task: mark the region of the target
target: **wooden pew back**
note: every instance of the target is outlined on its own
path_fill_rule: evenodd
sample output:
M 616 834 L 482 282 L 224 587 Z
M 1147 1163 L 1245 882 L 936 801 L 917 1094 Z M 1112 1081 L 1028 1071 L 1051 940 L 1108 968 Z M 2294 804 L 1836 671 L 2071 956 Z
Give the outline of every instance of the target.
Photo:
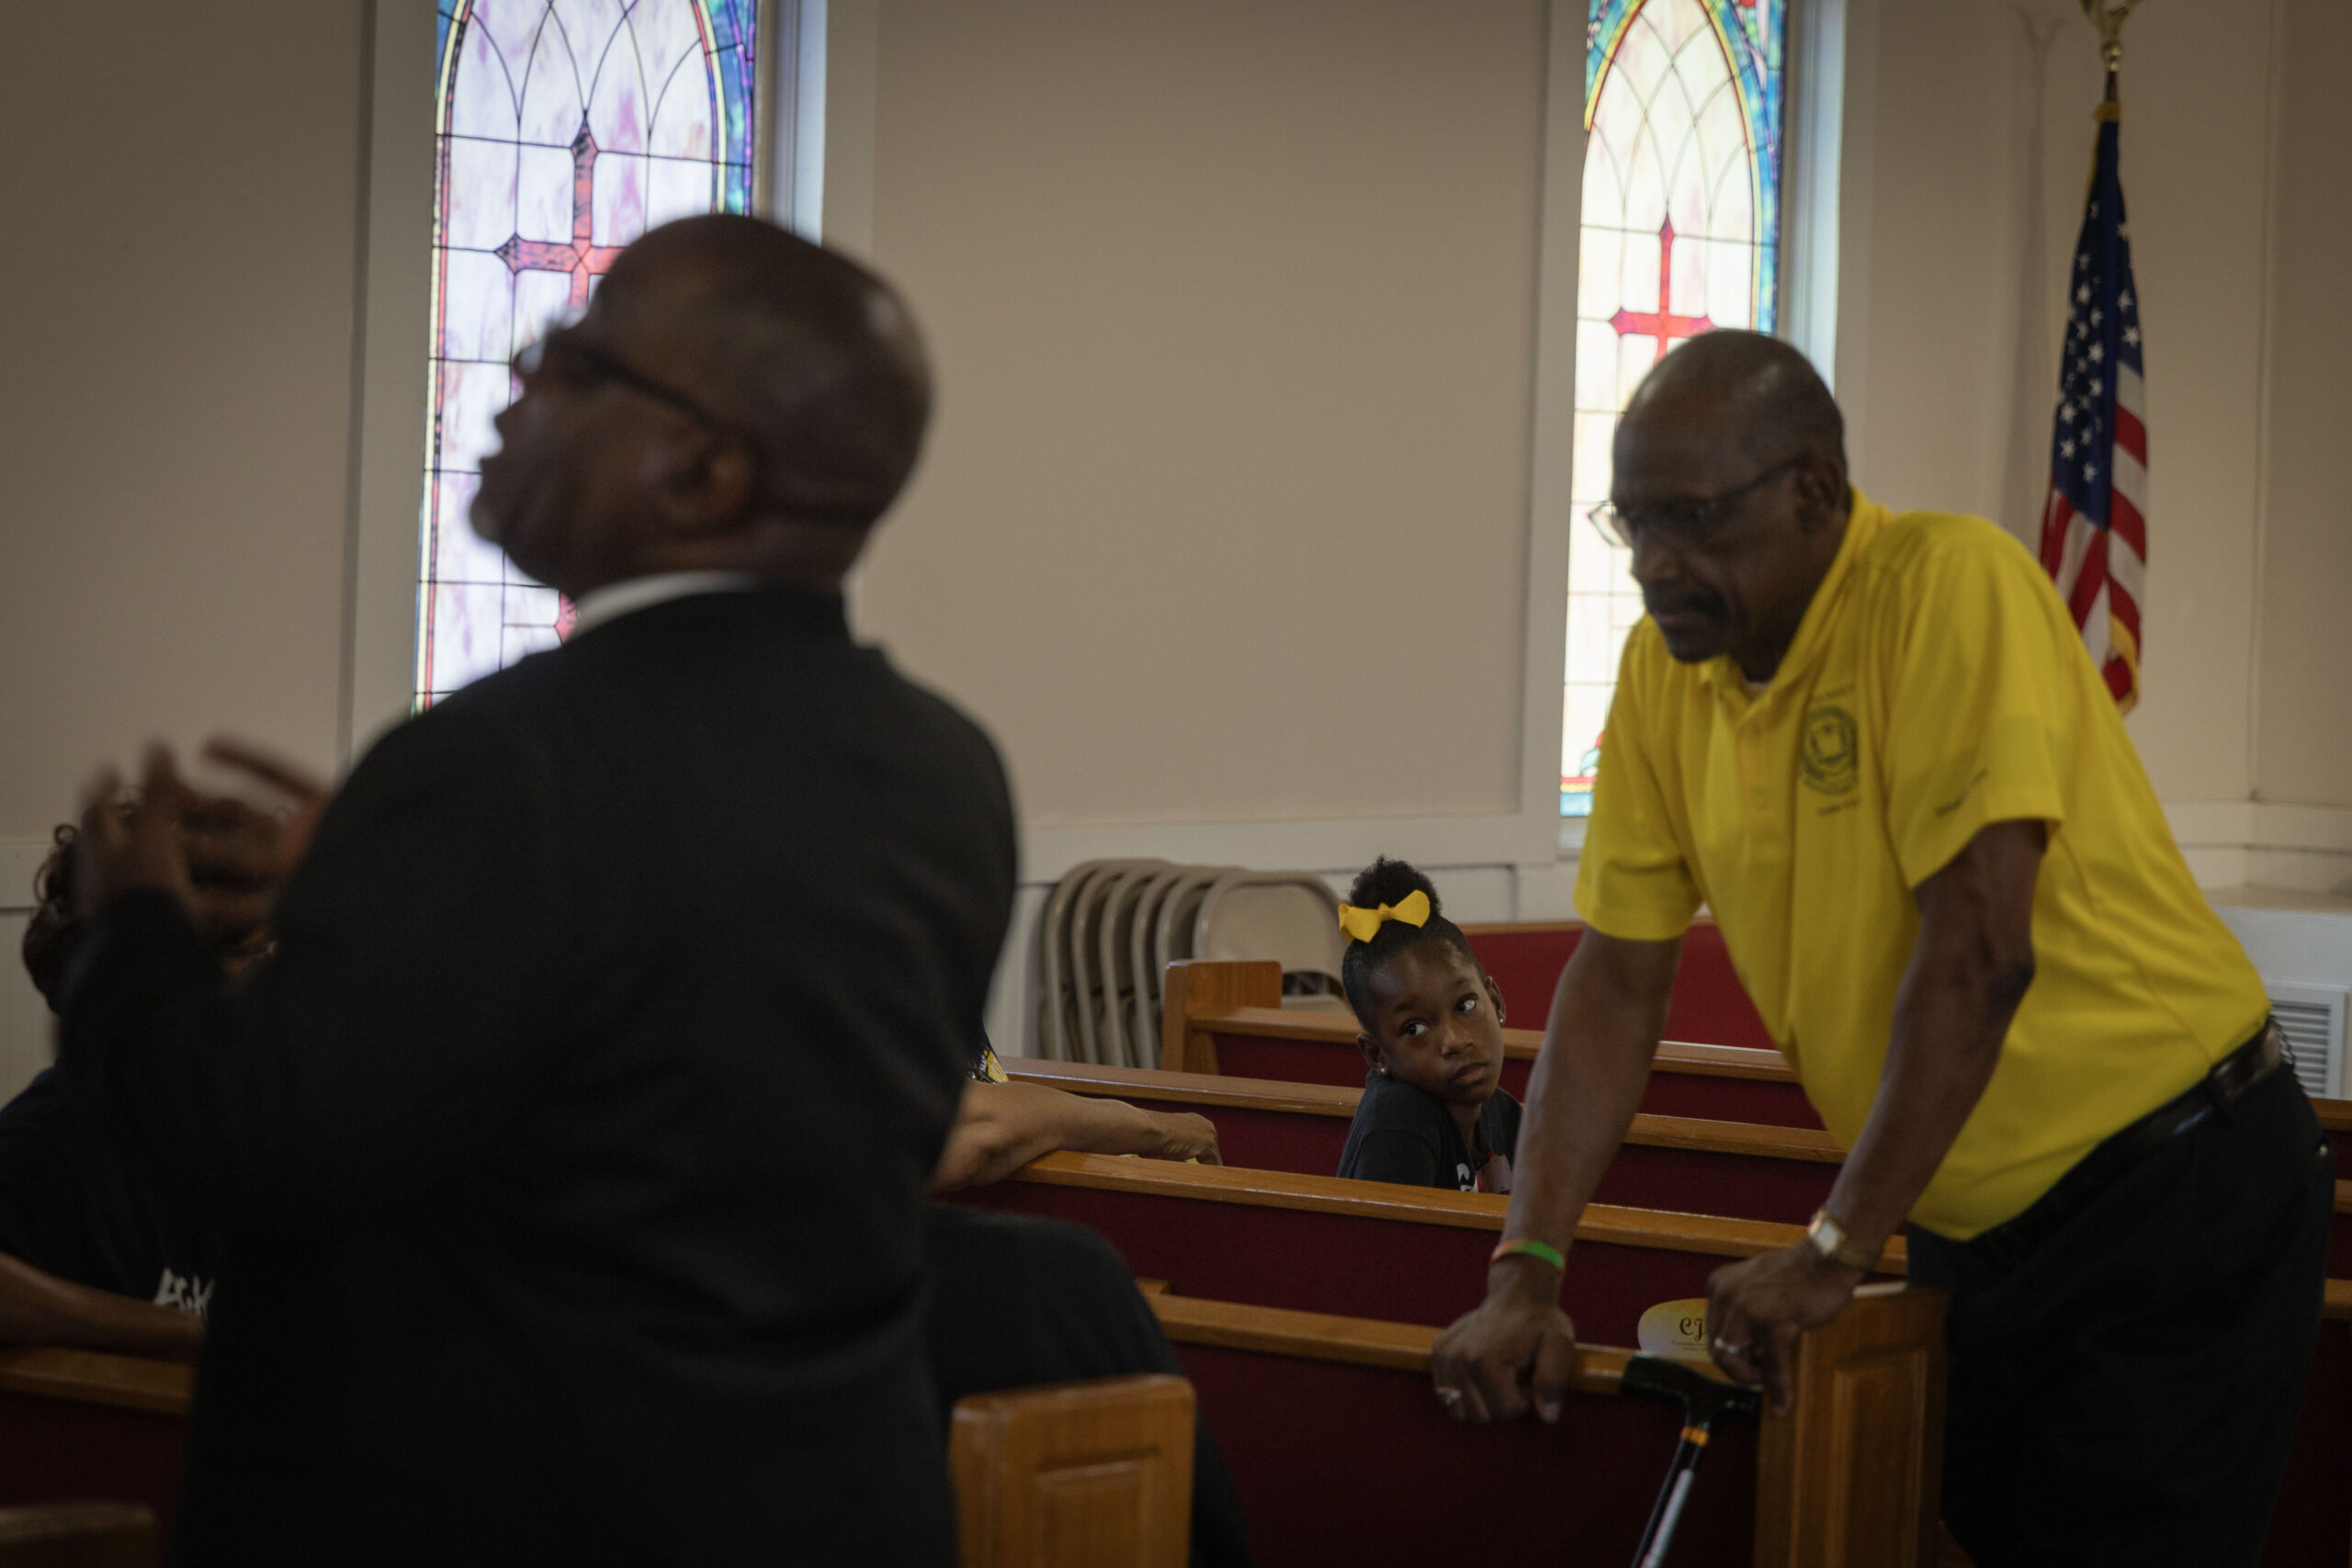
M 96 1496 L 142 1505 L 168 1522 L 177 1499 L 193 1371 L 186 1365 L 53 1348 L 0 1348 L 0 1506 L 45 1504 Z
M 1193 1303 L 1183 1324 L 1160 1308 L 1229 1461 L 1256 1454 L 1270 1474 L 1315 1453 L 1400 1454 L 1412 1461 L 1455 1429 L 1435 1411 L 1424 1377 L 1435 1326 L 1381 1321 L 1354 1326 L 1311 1366 L 1275 1362 L 1303 1325 L 1326 1325 L 1348 1320 L 1219 1303 Z M 190 1372 L 183 1366 L 51 1348 L 0 1351 L 0 1481 L 17 1502 L 46 1503 L 95 1496 L 169 1498 L 176 1488 Z M 2326 1316 L 2263 1562 L 2268 1568 L 2341 1561 L 2352 1536 L 2352 1489 L 2342 1485 L 2343 1456 L 2352 1435 L 2352 1281 L 2328 1281 Z M 1657 1482 L 1651 1456 L 1620 1428 L 1575 1455 L 1549 1447 L 1518 1449 L 1505 1433 L 1549 1430 L 1526 1425 L 1468 1437 L 1430 1473 L 1498 1495 L 1542 1496 L 1564 1522 L 1585 1515 L 1617 1484 L 1645 1498 Z M 1380 1525 L 1392 1498 L 1363 1489 L 1360 1466 L 1331 1481 L 1358 1500 L 1333 1517 L 1351 1529 Z M 1898 1393 L 1907 1373 L 1892 1365 L 1848 1375 L 1847 1400 L 1883 1410 L 1889 1382 Z M 1286 1493 L 1261 1506 L 1276 1537 L 1317 1515 Z M 1677 1547 L 1677 1568 L 1746 1557 L 1704 1555 L 1690 1545 Z M 1529 1535 L 1531 1554 L 1561 1538 L 1549 1518 Z M 1349 1368 L 1420 1374 L 1366 1383 Z M 1657 1417 L 1661 1457 L 1672 1441 L 1671 1414 Z M 1734 1432 L 1709 1463 L 1721 1462 L 1744 1439 Z M 1845 1451 L 1867 1459 L 1879 1446 L 1846 1441 Z M 1555 1543 L 1523 1561 L 1562 1561 Z M 1586 1370 L 1610 1364 L 1594 1350 Z M 1312 1553 L 1280 1561 L 1325 1562 Z M 1269 1338 L 1269 1320 L 1288 1325 Z M 1373 1551 L 1344 1562 L 1386 1559 Z M 1863 1498 L 1886 1495 L 1875 1483 Z
M 1605 1176 L 1596 1201 L 1609 1204 L 1804 1224 L 1825 1200 L 1844 1156 L 1826 1134 L 1817 1130 L 1642 1114 L 1635 1116 L 1623 1146 Z M 1011 1077 L 1085 1095 L 1114 1097 L 1152 1110 L 1202 1114 L 1216 1124 L 1227 1165 L 1311 1175 L 1335 1175 L 1362 1089 L 1011 1057 L 1006 1064 Z
M 1483 1296 L 1487 1258 L 1507 1212 L 1507 1198 L 1311 1176 L 1107 1156 L 1059 1154 L 1046 1156 L 1003 1183 L 951 1195 L 950 1201 L 1076 1221 L 1108 1236 L 1137 1273 L 1165 1280 L 1178 1294 L 1335 1314 L 1442 1325 L 1476 1306 Z M 1563 1301 L 1585 1335 L 1606 1342 L 1635 1342 L 1641 1314 L 1658 1303 L 1704 1296 L 1708 1276 L 1723 1263 L 1793 1244 L 1803 1232 L 1797 1225 L 1594 1205 L 1580 1224 Z M 1899 1238 L 1889 1246 L 1882 1269 L 1899 1277 L 1906 1256 Z
M 1673 1405 L 1617 1395 L 1627 1351 L 1584 1347 L 1561 1423 L 1463 1427 L 1446 1419 L 1428 1388 L 1431 1327 L 1257 1308 L 1168 1295 L 1152 1301 L 1184 1362 L 1241 1492 L 1254 1542 L 1269 1568 L 1379 1562 L 1475 1561 L 1496 1565 L 1629 1560 L 1673 1450 L 1681 1417 Z M 1810 1338 L 1800 1359 L 1798 1404 L 1790 1416 L 1720 1426 L 1697 1478 L 1672 1559 L 1681 1568 L 1752 1562 L 1774 1568 L 1927 1563 L 1939 1510 L 1943 1313 L 1939 1294 L 1869 1286 L 1836 1325 Z
M 1187 962 L 1170 964 L 1163 981 L 1162 1068 L 1306 1084 L 1361 1088 L 1365 1074 L 1351 1015 L 1282 1009 L 1278 964 Z M 1655 1114 L 1818 1129 L 1820 1125 L 1794 1075 L 1776 1051 L 1671 1040 L 1661 1043 L 1641 1110 Z M 2335 1156 L 2339 1175 L 2352 1180 L 2352 1100 L 2322 1098 L 2312 1102 Z M 1506 1028 L 1503 1087 L 1523 1100 L 1529 1070 L 1544 1042 L 1541 1030 Z
M 73 1502 L 0 1510 L 0 1568 L 155 1568 L 162 1561 L 162 1533 L 154 1512 L 142 1505 L 113 1502 Z
M 1194 1393 L 1183 1378 L 1147 1375 L 968 1395 L 955 1406 L 950 1437 L 951 1469 L 956 1492 L 961 1560 L 966 1568 L 1183 1568 L 1189 1555 L 1194 1419 Z
M 1163 977 L 1161 1066 L 1168 1069 L 1361 1088 L 1365 1070 L 1351 1014 L 1281 1008 L 1279 966 L 1271 964 L 1186 962 L 1170 964 Z M 1821 1126 L 1794 1076 L 1776 1051 L 1668 1040 L 1660 1047 L 1641 1108 L 1652 1113 L 1815 1128 Z M 1506 1028 L 1502 1087 L 1524 1100 L 1528 1076 L 1544 1039 L 1541 1030 Z
M 1774 1043 L 1730 961 L 1722 933 L 1711 919 L 1695 919 L 1685 935 L 1679 968 L 1669 1005 L 1667 1031 L 1669 1037 L 1770 1050 Z M 1480 963 L 1501 991 L 1511 1017 L 1536 1023 L 1547 1013 L 1559 976 L 1583 932 L 1582 921 L 1472 924 L 1462 928 Z

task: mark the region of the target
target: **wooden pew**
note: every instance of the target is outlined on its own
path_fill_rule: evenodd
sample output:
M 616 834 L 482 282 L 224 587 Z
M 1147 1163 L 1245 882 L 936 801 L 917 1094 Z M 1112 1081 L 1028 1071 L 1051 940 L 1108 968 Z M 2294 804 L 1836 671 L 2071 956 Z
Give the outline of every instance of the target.
M 162 1562 L 162 1529 L 153 1510 L 140 1505 L 105 1502 L 77 1502 L 0 1509 L 0 1568 L 156 1568 Z
M 1316 1337 L 1329 1318 L 1210 1303 L 1183 1305 L 1163 1292 L 1154 1296 L 1226 1455 L 1239 1476 L 1268 1563 L 1325 1562 L 1312 1553 L 1278 1559 L 1272 1542 L 1309 1537 L 1318 1512 L 1282 1496 L 1261 1503 L 1248 1474 L 1283 1476 L 1275 1466 L 1340 1453 L 1329 1485 L 1358 1486 L 1366 1462 L 1392 1453 L 1427 1454 L 1451 1427 L 1429 1398 L 1424 1366 L 1435 1326 L 1383 1322 L 1339 1337 L 1350 1348 L 1303 1369 L 1271 1360 Z M 165 1517 L 175 1495 L 190 1371 L 184 1366 L 42 1348 L 0 1351 L 0 1503 L 31 1504 L 101 1496 L 143 1502 Z M 2352 1537 L 2352 1490 L 2341 1483 L 2352 1436 L 2352 1281 L 2330 1280 L 2321 1341 L 2264 1562 L 2267 1568 L 2344 1561 Z M 1542 1496 L 1553 1529 L 1627 1486 L 1645 1510 L 1667 1448 L 1641 1455 L 1638 1475 L 1620 1462 L 1628 1427 L 1570 1465 L 1553 1449 L 1521 1450 L 1509 1434 L 1522 1427 L 1461 1435 L 1462 1458 L 1443 1456 L 1436 1473 L 1467 1475 L 1464 1484 L 1491 1497 Z M 1740 1472 L 1737 1435 L 1721 1438 L 1700 1482 L 1702 1492 Z M 1365 1512 L 1379 1519 L 1392 1495 L 1377 1493 L 1329 1516 L 1331 1529 L 1352 1529 Z M 1349 1381 L 1324 1366 L 1414 1374 L 1375 1384 Z M 1692 1529 L 1676 1563 L 1706 1562 L 1689 1542 L 1740 1537 Z M 1421 1561 L 1422 1554 L 1374 1552 L 1335 1562 Z M 1672 1413 L 1656 1417 L 1657 1441 L 1671 1447 Z M 1441 1516 L 1426 1508 L 1412 1517 L 1426 1529 Z M 1866 1404 L 1874 1388 L 1852 1385 Z
M 1189 1535 L 1194 1399 L 1182 1379 L 1153 1376 L 981 1394 L 957 1403 L 951 1428 L 950 1461 L 956 1480 L 965 1563 L 1004 1568 L 1068 1562 L 1126 1568 L 1182 1568 Z M 169 1521 L 179 1487 L 193 1371 L 182 1364 L 48 1348 L 0 1349 L 0 1508 L 102 1499 L 127 1505 L 152 1520 Z M 1077 1546 L 1075 1556 L 1035 1557 L 1025 1549 L 1039 1540 Z M 116 1529 L 103 1544 L 110 1551 L 137 1552 L 143 1540 Z M 137 1556 L 87 1560 L 129 1564 Z
M 1815 1130 L 1643 1115 L 1636 1115 L 1625 1144 L 1605 1176 L 1595 1200 L 1605 1204 L 1802 1224 L 1826 1200 L 1844 1157 L 1827 1134 Z M 1224 1162 L 1231 1166 L 1316 1176 L 1334 1172 L 1362 1090 L 1353 1089 L 1011 1057 L 1006 1067 L 1015 1081 L 1038 1083 L 1076 1093 L 1117 1098 L 1154 1110 L 1199 1113 L 1217 1126 Z M 2352 1180 L 2336 1182 L 2327 1273 L 2333 1278 L 2352 1279 Z
M 0 1348 L 0 1506 L 96 1499 L 142 1504 L 168 1524 L 176 1502 L 193 1370 L 183 1364 L 49 1348 Z
M 1281 1008 L 1279 966 L 1270 963 L 1214 963 L 1193 961 L 1169 964 L 1163 982 L 1162 1068 L 1361 1088 L 1365 1070 L 1351 1014 Z M 1792 1073 L 1776 1051 L 1669 1041 L 1661 1046 L 1640 1108 L 1649 1113 L 1818 1129 L 1821 1124 Z M 1544 1036 L 1540 1029 L 1506 1029 L 1502 1086 L 1521 1099 Z
M 1721 931 L 1710 919 L 1701 918 L 1688 930 L 1669 1008 L 1667 1033 L 1671 1037 L 1768 1050 L 1775 1046 L 1730 961 Z M 1548 1011 L 1558 976 L 1585 929 L 1580 921 L 1466 925 L 1462 928 L 1481 964 L 1498 986 L 1511 1012 L 1524 1023 L 1539 1023 Z
M 1193 1392 L 1184 1379 L 1157 1374 L 1026 1388 L 969 1396 L 956 1404 L 950 1431 L 950 1466 L 956 1493 L 961 1568 L 1183 1568 L 1189 1557 L 1195 1404 Z
M 1482 1299 L 1488 1255 L 1504 1221 L 1507 1198 L 1314 1176 L 1110 1156 L 1057 1154 L 1045 1156 L 1003 1183 L 950 1195 L 950 1201 L 1076 1221 L 1107 1235 L 1137 1273 L 1165 1280 L 1177 1294 L 1345 1315 L 1445 1325 Z M 1792 1244 L 1803 1232 L 1793 1224 L 1593 1205 L 1577 1230 L 1578 1264 L 1569 1274 L 1565 1303 L 1583 1332 L 1607 1343 L 1636 1343 L 1641 1314 L 1659 1303 L 1704 1296 L 1707 1276 L 1724 1263 Z M 1881 1260 L 1883 1273 L 1900 1276 L 1905 1253 L 1898 1237 Z
M 2324 1136 L 2331 1145 L 2338 1178 L 2352 1178 L 2352 1100 L 2323 1099 L 2313 1101 L 2322 1127 Z
M 1469 1561 L 1496 1566 L 1629 1562 L 1675 1445 L 1680 1413 L 1670 1404 L 1619 1394 L 1617 1382 L 1630 1352 L 1587 1346 L 1558 1427 L 1523 1421 L 1487 1427 L 1460 1427 L 1444 1417 L 1429 1390 L 1429 1326 L 1253 1307 L 1170 1294 L 1152 1298 L 1234 1474 L 1261 1560 L 1270 1568 Z M 1736 1564 L 1791 1568 L 1932 1563 L 1939 1512 L 1943 1347 L 1940 1295 L 1871 1286 L 1844 1316 L 1804 1343 L 1792 1413 L 1719 1426 L 1697 1476 L 1670 1560 L 1679 1568 Z
M 1162 1068 L 1291 1082 L 1361 1088 L 1365 1073 L 1351 1015 L 1281 1008 L 1279 966 L 1268 964 L 1187 962 L 1170 964 L 1163 983 Z M 1653 1114 L 1816 1129 L 1821 1126 L 1792 1071 L 1776 1051 L 1668 1040 L 1661 1044 L 1640 1109 Z M 2352 1100 L 2315 1099 L 2313 1104 L 2342 1178 L 2352 1179 Z M 1503 1087 L 1523 1100 L 1527 1077 L 1543 1042 L 1542 1030 L 1506 1028 Z
M 1167 1280 L 1172 1294 L 1328 1314 L 1441 1326 L 1476 1304 L 1484 1292 L 1487 1258 L 1508 1205 L 1503 1197 L 1154 1161 L 1061 1154 L 1046 1156 L 999 1186 L 956 1195 L 960 1201 L 1088 1223 L 1111 1239 L 1138 1273 Z M 1640 1314 L 1661 1302 L 1703 1297 L 1706 1279 L 1721 1263 L 1793 1242 L 1798 1226 L 1594 1206 L 1582 1224 L 1562 1301 L 1586 1337 L 1603 1344 L 1637 1342 Z M 2275 1542 L 2334 1541 L 2332 1562 L 2352 1548 L 2352 1490 L 2342 1486 L 2343 1458 L 2352 1444 L 2352 1280 L 2328 1281 L 2326 1317 L 2274 1528 L 2273 1564 L 2311 1562 Z M 1881 1270 L 1900 1275 L 1906 1256 L 1898 1237 L 1881 1258 Z M 1224 1429 L 1204 1387 L 1203 1407 L 1224 1442 Z
M 1804 1224 L 1826 1198 L 1843 1157 L 1826 1133 L 1815 1130 L 1642 1114 L 1636 1116 L 1625 1145 L 1605 1177 L 1597 1199 L 1603 1203 Z M 1081 1094 L 1118 1098 L 1153 1110 L 1201 1113 L 1217 1127 L 1222 1156 L 1227 1165 L 1310 1175 L 1335 1174 L 1361 1089 L 1009 1057 L 1006 1069 L 1016 1081 L 1038 1083 Z

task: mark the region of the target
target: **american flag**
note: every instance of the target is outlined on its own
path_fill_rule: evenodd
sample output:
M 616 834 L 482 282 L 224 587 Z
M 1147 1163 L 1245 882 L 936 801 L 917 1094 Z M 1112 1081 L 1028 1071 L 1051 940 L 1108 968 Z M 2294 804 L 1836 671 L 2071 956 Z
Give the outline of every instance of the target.
M 2119 167 L 2119 106 L 2111 100 L 2100 106 L 2095 165 L 2069 281 L 2069 302 L 2041 554 L 2119 705 L 2127 712 L 2137 699 L 2146 548 L 2146 437 L 2141 333 Z

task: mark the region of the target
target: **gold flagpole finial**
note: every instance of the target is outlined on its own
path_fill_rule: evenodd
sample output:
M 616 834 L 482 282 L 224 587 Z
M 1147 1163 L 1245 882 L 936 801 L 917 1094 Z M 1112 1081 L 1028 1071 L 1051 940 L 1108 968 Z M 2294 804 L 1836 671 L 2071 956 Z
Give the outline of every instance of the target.
M 2111 102 L 2115 96 L 2116 79 L 2123 54 L 2121 33 L 2124 21 L 2141 0 L 2079 0 L 2085 16 L 2100 33 L 2102 57 L 2107 74 L 2108 96 Z

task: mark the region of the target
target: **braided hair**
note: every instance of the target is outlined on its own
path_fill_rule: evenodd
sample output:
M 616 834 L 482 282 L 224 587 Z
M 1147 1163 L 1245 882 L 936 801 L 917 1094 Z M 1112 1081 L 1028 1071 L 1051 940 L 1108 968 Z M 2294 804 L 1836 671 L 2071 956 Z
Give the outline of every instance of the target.
M 1437 892 L 1428 877 L 1406 861 L 1382 857 L 1356 876 L 1347 902 L 1368 909 L 1385 904 L 1393 907 L 1417 891 L 1428 896 L 1430 918 L 1419 928 L 1399 919 L 1384 922 L 1369 942 L 1349 940 L 1342 956 L 1341 979 L 1345 996 L 1364 1031 L 1376 1032 L 1375 1004 L 1371 993 L 1371 976 L 1389 958 L 1407 948 L 1427 942 L 1450 947 L 1483 972 L 1466 938 L 1458 926 L 1444 917 Z

